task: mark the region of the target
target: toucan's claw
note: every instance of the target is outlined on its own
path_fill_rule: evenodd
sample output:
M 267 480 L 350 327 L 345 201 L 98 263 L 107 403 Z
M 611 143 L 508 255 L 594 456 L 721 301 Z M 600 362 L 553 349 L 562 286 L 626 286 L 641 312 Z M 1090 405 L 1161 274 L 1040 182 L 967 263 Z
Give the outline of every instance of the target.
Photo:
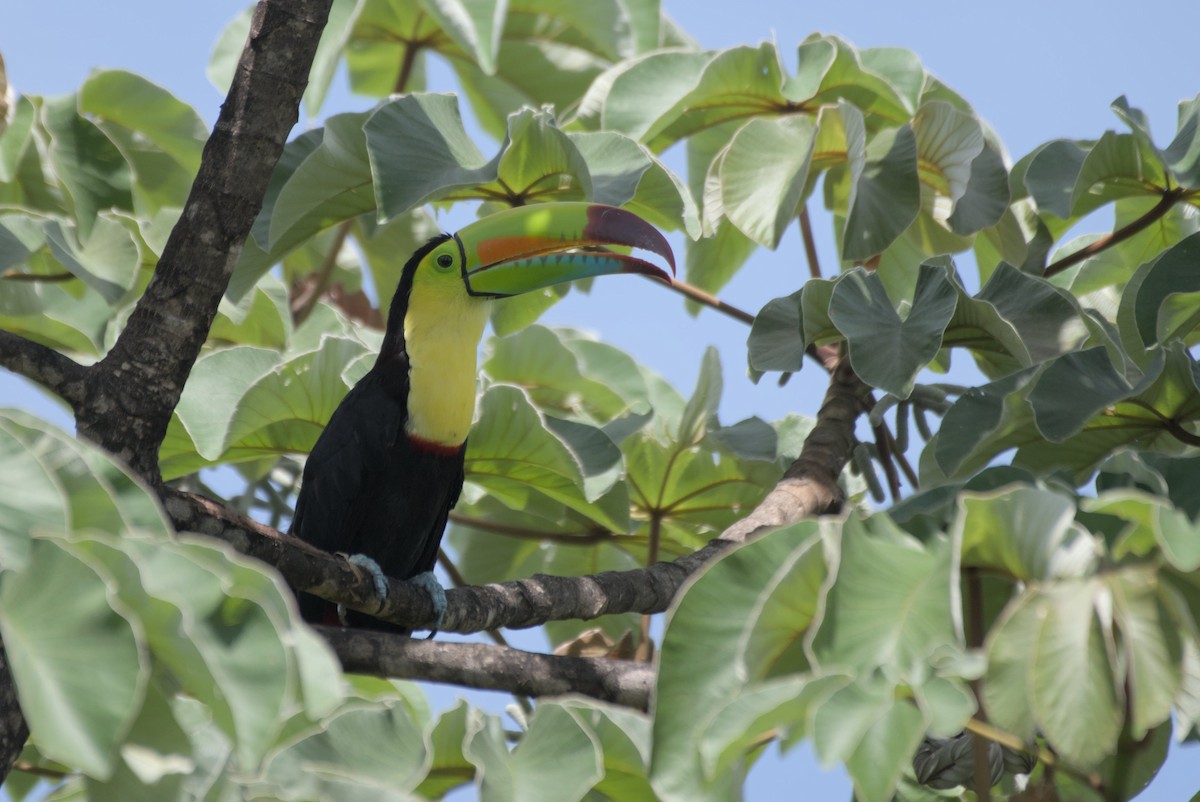
M 427 639 L 432 639 L 437 633 L 443 623 L 447 606 L 447 601 L 444 589 L 432 571 L 426 571 L 412 577 L 409 581 L 425 590 L 431 597 L 435 615 L 434 624 Z
M 388 584 L 386 576 L 377 562 L 367 555 L 359 553 L 348 556 L 349 562 L 365 570 L 372 577 L 375 592 L 380 602 L 380 610 L 388 596 Z

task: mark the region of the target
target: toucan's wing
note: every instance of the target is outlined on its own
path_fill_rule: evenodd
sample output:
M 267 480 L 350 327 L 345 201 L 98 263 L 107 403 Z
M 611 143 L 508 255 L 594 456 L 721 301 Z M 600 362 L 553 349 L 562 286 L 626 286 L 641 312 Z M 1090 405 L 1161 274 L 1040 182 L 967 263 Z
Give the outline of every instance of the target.
M 331 552 L 353 552 L 357 547 L 367 510 L 376 500 L 372 492 L 375 475 L 391 461 L 390 453 L 403 428 L 406 411 L 403 405 L 383 389 L 382 384 L 373 373 L 369 373 L 347 395 L 334 413 L 311 452 L 304 468 L 303 479 L 290 531 L 315 547 Z

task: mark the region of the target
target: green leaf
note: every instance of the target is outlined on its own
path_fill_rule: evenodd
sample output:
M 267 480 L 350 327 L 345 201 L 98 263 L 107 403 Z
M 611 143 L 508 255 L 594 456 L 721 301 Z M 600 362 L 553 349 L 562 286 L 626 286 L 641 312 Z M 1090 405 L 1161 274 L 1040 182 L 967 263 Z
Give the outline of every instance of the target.
M 1039 432 L 1050 441 L 1060 442 L 1080 431 L 1090 418 L 1118 401 L 1138 392 L 1139 388 L 1130 386 L 1125 377 L 1115 370 L 1106 349 L 1099 347 L 1062 355 L 1048 364 L 1028 397 Z
M 113 775 L 117 750 L 140 706 L 150 669 L 141 632 L 125 609 L 114 609 L 107 577 L 63 540 L 38 538 L 30 544 L 28 561 L 22 571 L 6 571 L 0 584 L 0 629 L 23 711 L 43 753 L 101 779 Z
M 790 223 L 795 217 L 804 193 L 816 136 L 816 124 L 811 117 L 792 115 L 779 117 L 752 119 L 737 131 L 730 142 L 720 165 L 721 202 L 726 216 L 745 234 L 759 244 L 775 249 Z
M 765 42 L 757 46 L 739 46 L 716 52 L 699 73 L 692 71 L 693 88 L 672 106 L 668 106 L 669 97 L 661 97 L 651 102 L 650 107 L 658 111 L 659 116 L 641 137 L 658 153 L 675 142 L 699 131 L 732 120 L 738 120 L 755 113 L 764 114 L 780 113 L 788 110 L 789 98 L 784 94 L 782 65 L 775 44 Z
M 963 494 L 958 502 L 961 511 L 953 524 L 952 533 L 959 543 L 962 566 L 996 569 L 1024 582 L 1089 575 L 1097 565 L 1101 552 L 1101 545 L 1075 522 L 1075 504 L 1072 499 L 1051 491 L 1019 486 L 987 493 Z
M 497 718 L 491 716 L 469 728 L 463 752 L 480 770 L 480 799 L 486 802 L 514 799 L 553 802 L 579 800 L 604 776 L 602 758 L 597 740 L 570 709 L 552 702 L 546 702 L 537 707 L 524 736 L 511 752 L 506 748 Z
M 485 74 L 493 74 L 508 2 L 501 0 L 427 0 L 420 5 L 437 22 L 442 31 L 449 35 L 466 53 L 470 54 Z
M 723 556 L 691 579 L 668 615 L 655 696 L 652 783 L 662 799 L 727 799 L 747 768 L 745 761 L 713 775 L 704 771 L 700 748 L 710 727 L 720 727 L 715 718 L 744 687 L 747 681 L 806 668 L 800 643 L 819 606 L 826 569 L 826 555 L 819 535 L 821 523 L 807 521 L 757 538 Z
M 963 194 L 956 202 L 947 222 L 954 233 L 964 235 L 982 231 L 997 225 L 1010 216 L 1010 194 L 1008 172 L 1001 155 L 991 143 L 985 142 L 983 148 L 971 163 L 969 180 Z M 1016 239 L 1020 240 L 1019 247 L 1024 248 L 1024 237 L 1010 227 L 997 226 L 996 232 L 1003 240 L 1014 239 L 1011 245 L 1006 241 L 1005 246 L 1017 248 Z
M 32 101 L 27 97 L 21 95 L 10 109 L 5 126 L 0 137 L 0 182 L 8 183 L 14 181 L 18 176 L 21 161 L 32 140 L 32 133 L 37 111 Z
M 591 369 L 569 345 L 564 331 L 533 325 L 513 335 L 488 339 L 482 369 L 493 381 L 521 386 L 540 409 L 558 416 L 589 423 L 607 422 L 636 406 L 643 409 L 648 403 L 648 390 L 631 359 L 610 346 L 595 345 L 611 350 L 613 359 L 625 358 L 611 368 Z
M 861 152 L 855 144 L 849 153 L 851 187 L 842 242 L 842 257 L 846 260 L 867 259 L 883 251 L 903 233 L 916 218 L 920 208 L 920 188 L 918 179 L 916 138 L 911 127 L 907 126 L 881 131 L 869 140 Z
M 1122 310 L 1131 309 L 1139 341 L 1148 348 L 1173 338 L 1190 334 L 1198 323 L 1194 308 L 1173 308 L 1167 305 L 1176 294 L 1185 294 L 1180 300 L 1187 302 L 1189 295 L 1200 291 L 1200 280 L 1194 267 L 1200 256 L 1200 232 L 1191 235 L 1164 251 L 1138 270 L 1138 276 L 1130 284 L 1129 290 L 1122 299 Z
M 716 414 L 720 401 L 723 385 L 719 353 L 715 347 L 709 346 L 702 357 L 696 387 L 684 408 L 676 435 L 676 439 L 685 446 L 697 443 L 703 438 Z
M 419 725 L 414 722 L 402 704 L 379 707 L 345 710 L 323 722 L 318 729 L 305 733 L 293 743 L 268 758 L 263 776 L 264 785 L 281 790 L 287 799 L 377 799 L 393 802 L 410 799 L 406 792 L 415 788 L 425 772 L 427 760 L 426 745 Z
M 144 702 L 121 750 L 121 757 L 112 776 L 103 781 L 87 777 L 88 798 L 97 802 L 151 802 L 182 797 L 185 778 L 197 769 L 192 756 L 192 742 L 173 714 L 168 697 L 155 682 L 147 684 Z
M 308 82 L 303 98 L 306 114 L 311 119 L 318 115 L 335 75 L 360 12 L 365 4 L 364 0 L 333 0 L 309 73 Z
M 939 467 L 949 476 L 966 475 L 983 467 L 996 454 L 1005 449 L 1007 439 L 1027 425 L 1032 425 L 1032 414 L 1020 392 L 1031 383 L 1035 375 L 1034 369 L 1026 369 L 999 380 L 981 386 L 969 388 L 946 413 L 935 439 L 928 446 L 927 453 L 931 453 Z
M 606 130 L 617 131 L 640 141 L 647 141 L 659 118 L 678 105 L 697 85 L 698 76 L 712 58 L 711 54 L 675 50 L 653 53 L 617 65 L 596 82 L 582 104 L 584 108 L 600 107 L 600 125 Z M 597 97 L 596 92 L 607 92 Z
M 375 199 L 382 219 L 389 219 L 454 190 L 495 180 L 500 157 L 487 161 L 464 130 L 456 96 L 452 95 L 419 94 L 400 97 L 382 106 L 372 113 L 363 127 L 374 185 Z
M 1178 130 L 1174 140 L 1161 152 L 1172 175 L 1180 186 L 1190 189 L 1200 188 L 1200 96 L 1194 99 L 1180 104 L 1178 119 Z
M 92 73 L 79 90 L 79 111 L 105 121 L 114 122 L 143 136 L 171 157 L 185 172 L 194 175 L 199 166 L 202 148 L 208 137 L 208 130 L 200 116 L 189 106 L 175 97 L 167 90 L 136 74 L 120 70 L 106 70 Z
M 464 756 L 463 751 L 470 709 L 466 702 L 460 699 L 454 707 L 441 715 L 433 726 L 428 738 L 429 749 L 432 759 L 427 772 L 416 790 L 424 798 L 440 798 L 452 789 L 466 784 L 474 774 L 475 768 Z
M 846 761 L 846 767 L 854 781 L 856 798 L 864 802 L 889 802 L 903 772 L 911 766 L 913 755 L 923 739 L 928 722 L 925 716 L 915 706 L 900 700 L 893 700 L 890 705 L 885 706 L 878 718 L 865 733 L 854 753 Z
M 1024 184 L 1040 209 L 1047 211 L 1065 220 L 1071 217 L 1072 200 L 1078 178 L 1089 149 L 1090 143 L 1081 143 L 1068 140 L 1057 140 L 1042 146 L 1036 151 L 1024 174 Z
M 1006 263 L 1000 263 L 975 298 L 990 305 L 1015 330 L 1033 362 L 1039 363 L 1079 347 L 1090 334 L 1076 299 L 1069 293 L 1039 277 L 1030 275 Z M 1014 345 L 1009 345 L 1010 350 L 1016 350 Z
M 508 147 L 504 148 L 497 167 L 497 180 L 521 197 L 534 193 L 557 189 L 562 177 L 571 178 L 573 189 L 589 200 L 592 196 L 592 182 L 587 163 L 569 137 L 557 128 L 554 117 L 546 112 L 526 109 L 512 115 L 508 121 Z
M 689 283 L 709 292 L 717 292 L 725 286 L 737 271 L 741 268 L 758 246 L 726 220 L 722 219 L 713 235 L 688 241 L 685 259 L 685 274 Z
M 346 113 L 328 119 L 318 145 L 313 148 L 311 139 L 303 142 L 297 155 L 304 157 L 280 188 L 270 211 L 268 252 L 280 255 L 314 234 L 333 224 L 374 209 L 378 187 L 372 193 L 372 179 L 380 180 L 377 167 L 368 161 L 369 141 L 363 137 L 364 121 L 369 125 L 368 115 L 364 113 Z
M 941 348 L 943 335 L 956 307 L 958 293 L 942 269 L 929 265 L 921 265 L 911 306 L 903 320 L 885 291 L 878 274 L 857 269 L 845 274 L 835 287 L 829 306 L 830 318 L 847 339 L 851 361 L 857 374 L 867 383 L 885 390 L 901 398 L 907 398 L 912 389 L 917 373 L 932 361 Z
M 1030 588 L 1010 604 L 1001 620 L 989 633 L 986 646 L 990 663 L 984 686 L 985 702 L 991 722 L 1029 742 L 1040 733 L 1057 753 L 1082 769 L 1093 767 L 1114 751 L 1122 724 L 1122 707 L 1096 607 L 1105 588 L 1095 579 L 1066 580 Z
M 1141 740 L 1152 728 L 1169 721 L 1172 706 L 1182 686 L 1183 647 L 1179 623 L 1170 610 L 1175 604 L 1152 568 L 1138 566 L 1123 569 L 1106 576 L 1106 584 L 1112 595 L 1114 619 L 1118 631 L 1129 710 L 1129 726 L 1134 740 Z
M 951 602 L 957 594 L 950 547 L 932 543 L 926 549 L 883 515 L 861 522 L 853 518 L 846 522 L 839 569 L 812 645 L 813 654 L 823 665 L 867 671 L 872 666 L 893 666 L 896 671 L 908 674 L 928 662 L 934 651 L 960 643 L 959 623 L 951 611 Z
M 71 226 L 65 226 L 54 220 L 48 220 L 44 225 L 47 246 L 52 254 L 67 271 L 81 280 L 91 289 L 99 294 L 110 306 L 116 306 L 124 299 L 137 280 L 140 263 L 138 250 L 132 235 L 126 226 L 106 213 L 100 213 L 92 220 L 90 237 L 83 243 L 77 238 L 80 232 Z
M 76 96 L 72 94 L 45 100 L 42 109 L 42 121 L 50 138 L 49 157 L 56 173 L 70 197 L 81 240 L 87 241 L 98 212 L 114 207 L 123 210 L 132 210 L 133 204 L 131 192 L 132 178 L 129 165 L 114 144 L 95 124 L 78 113 Z
M 806 346 L 802 322 L 801 296 L 803 291 L 798 291 L 791 295 L 769 301 L 755 317 L 748 340 L 749 362 L 753 370 L 798 372 L 803 366 Z
M 966 194 L 971 177 L 973 162 L 982 151 L 985 143 L 981 126 L 975 118 L 944 101 L 932 101 L 922 105 L 912 121 L 922 182 L 950 200 L 952 207 Z
M 64 489 L 57 480 L 53 466 L 13 433 L 13 429 L 20 433 L 21 427 L 5 413 L 0 419 L 0 468 L 8 479 L 0 488 L 0 562 L 7 570 L 22 570 L 30 557 L 30 544 L 29 533 L 39 526 L 54 530 L 68 529 L 68 508 L 65 502 Z
M 567 135 L 585 160 L 592 183 L 591 201 L 619 206 L 624 206 L 658 227 L 670 230 L 681 227 L 693 238 L 700 234 L 699 213 L 691 194 L 682 180 L 655 158 L 645 146 L 628 137 L 612 131 L 572 132 Z
M 804 100 L 809 107 L 817 107 L 839 101 L 851 104 L 867 114 L 879 117 L 893 125 L 906 122 L 915 111 L 916 88 L 925 84 L 925 76 L 912 54 L 892 49 L 878 49 L 858 51 L 842 39 L 834 36 L 822 36 L 818 39 L 833 46 L 835 50 L 835 59 L 823 72 L 817 92 L 809 98 L 799 97 L 799 86 L 788 86 L 788 94 L 793 101 Z M 801 65 L 805 62 L 804 49 L 819 37 L 815 35 L 801 46 Z M 823 67 L 826 57 L 822 54 L 817 62 Z M 900 90 L 902 84 L 909 90 L 903 94 Z M 879 69 L 886 70 L 890 75 L 882 74 Z
M 326 336 L 320 341 L 318 350 L 298 354 L 281 362 L 277 352 L 248 347 L 238 347 L 205 355 L 195 366 L 160 451 L 160 467 L 167 476 L 179 476 L 211 464 L 247 461 L 287 453 L 307 453 L 352 383 L 367 371 L 359 359 L 366 353 L 362 343 L 342 337 Z M 214 397 L 227 399 L 221 405 L 212 403 Z
M 466 458 L 466 481 L 480 487 L 511 508 L 520 510 L 533 493 L 543 495 L 583 515 L 611 531 L 623 532 L 629 529 L 628 505 L 613 504 L 611 500 L 597 504 L 586 496 L 584 468 L 608 473 L 609 461 L 595 450 L 611 448 L 611 441 L 604 445 L 598 440 L 566 442 L 551 431 L 526 394 L 516 387 L 496 385 L 484 394 L 479 406 L 479 421 L 469 436 Z

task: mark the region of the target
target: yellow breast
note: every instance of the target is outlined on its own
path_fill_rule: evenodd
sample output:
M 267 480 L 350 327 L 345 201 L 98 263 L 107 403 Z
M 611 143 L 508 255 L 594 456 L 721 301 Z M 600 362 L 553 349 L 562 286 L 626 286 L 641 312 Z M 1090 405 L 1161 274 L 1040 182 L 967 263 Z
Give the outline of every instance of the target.
M 488 316 L 489 302 L 460 293 L 442 293 L 439 286 L 431 286 L 416 282 L 413 288 L 404 322 L 406 349 L 410 362 L 407 430 L 410 435 L 445 446 L 458 446 L 466 440 L 473 418 L 477 388 L 477 358 L 479 343 Z

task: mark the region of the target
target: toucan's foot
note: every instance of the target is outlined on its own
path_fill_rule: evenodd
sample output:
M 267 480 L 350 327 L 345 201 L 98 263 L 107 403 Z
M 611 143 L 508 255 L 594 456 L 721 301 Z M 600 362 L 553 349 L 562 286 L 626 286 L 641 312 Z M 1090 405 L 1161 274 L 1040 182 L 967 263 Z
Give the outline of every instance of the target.
M 376 595 L 379 600 L 380 610 L 388 596 L 388 585 L 386 576 L 376 561 L 365 554 L 354 554 L 347 557 L 348 561 L 354 565 L 365 570 L 372 578 Z M 346 611 L 343 605 L 337 605 L 338 618 L 343 626 L 350 626 L 347 622 Z
M 375 593 L 382 603 L 389 596 L 387 578 L 376 561 L 365 554 L 354 554 L 348 557 L 348 561 L 357 566 L 366 570 L 373 580 Z
M 434 624 L 428 637 L 432 639 L 440 628 L 444 619 L 447 606 L 447 601 L 444 589 L 432 571 L 426 571 L 412 577 L 409 581 L 425 589 L 431 597 L 435 614 Z

